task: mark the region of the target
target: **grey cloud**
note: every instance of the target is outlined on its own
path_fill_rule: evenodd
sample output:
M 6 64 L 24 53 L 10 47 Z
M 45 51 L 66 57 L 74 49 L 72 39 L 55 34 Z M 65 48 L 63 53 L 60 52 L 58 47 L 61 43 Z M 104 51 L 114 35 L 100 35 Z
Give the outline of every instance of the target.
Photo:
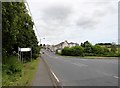
M 61 6 L 54 6 L 46 8 L 43 10 L 43 20 L 48 23 L 52 22 L 53 23 L 60 23 L 65 21 L 72 12 L 72 9 L 71 8 L 66 6 L 67 7 L 63 6 L 59 5 Z
M 76 25 L 83 28 L 84 29 L 88 29 L 93 28 L 98 22 L 93 18 L 84 17 L 80 18 L 77 22 Z
M 94 9 L 92 14 L 88 16 L 85 17 L 84 15 L 80 16 L 77 22 L 76 21 L 76 25 L 85 29 L 89 29 L 94 27 L 99 23 L 100 23 L 103 18 L 104 17 L 111 14 L 117 14 L 117 8 L 116 10 L 117 6 L 116 8 L 117 2 L 115 6 L 115 2 L 114 5 L 112 1 L 108 1 L 106 2 L 96 2 L 92 3 L 94 2 L 90 3 L 86 3 L 89 5 L 95 6 L 97 8 Z
M 43 17 L 39 20 L 41 20 L 41 24 L 38 25 L 41 27 L 41 31 L 43 31 L 42 34 L 46 36 L 49 35 L 53 36 L 51 35 L 57 36 L 58 35 L 62 35 L 66 27 L 67 23 L 69 24 L 67 20 L 72 12 L 72 8 L 68 6 L 54 5 L 56 6 L 49 6 L 46 8 L 42 10 L 42 14 L 41 17 Z
M 97 2 L 93 4 L 96 5 L 98 8 L 101 8 L 96 10 L 96 11 L 93 12 L 96 12 L 97 11 L 98 14 L 101 16 L 104 16 L 108 14 L 114 14 L 114 13 L 117 13 L 117 9 L 116 9 L 117 8 L 117 4 L 119 3 L 115 1 L 107 1 L 107 2 Z M 114 2 L 114 5 L 113 2 Z M 116 3 L 115 3 L 116 2 Z M 100 10 L 101 9 L 101 10 Z

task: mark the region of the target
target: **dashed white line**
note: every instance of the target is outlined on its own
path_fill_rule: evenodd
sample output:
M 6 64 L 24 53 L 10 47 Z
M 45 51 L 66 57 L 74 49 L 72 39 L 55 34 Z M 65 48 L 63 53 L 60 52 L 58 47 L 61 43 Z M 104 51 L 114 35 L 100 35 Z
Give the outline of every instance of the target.
M 120 77 L 116 76 L 112 76 L 117 79 Z
M 84 66 L 85 67 L 89 66 L 81 63 L 72 63 L 72 64 L 82 67 Z

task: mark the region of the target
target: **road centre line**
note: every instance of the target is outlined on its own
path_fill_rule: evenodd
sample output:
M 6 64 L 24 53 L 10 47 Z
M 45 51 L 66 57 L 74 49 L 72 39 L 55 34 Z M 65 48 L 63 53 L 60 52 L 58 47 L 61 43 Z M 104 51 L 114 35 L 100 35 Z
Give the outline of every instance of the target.
M 89 65 L 87 65 L 80 63 L 71 63 L 77 66 L 83 67 L 87 67 Z
M 113 76 L 114 78 L 119 79 L 119 77 L 117 76 Z

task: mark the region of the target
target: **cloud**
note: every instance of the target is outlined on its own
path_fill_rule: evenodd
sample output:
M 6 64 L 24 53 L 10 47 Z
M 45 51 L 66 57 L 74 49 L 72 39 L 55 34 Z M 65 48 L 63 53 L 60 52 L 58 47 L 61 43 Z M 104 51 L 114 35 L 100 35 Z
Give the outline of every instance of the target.
M 107 18 L 108 14 L 109 15 L 113 16 L 111 15 L 114 14 L 112 15 L 117 14 L 117 8 L 116 10 L 117 7 L 114 2 L 114 5 L 112 1 L 105 1 L 107 2 L 101 1 L 103 2 L 89 2 L 85 3 L 84 1 L 84 3 L 86 7 L 85 8 L 90 10 L 87 10 L 84 14 L 80 15 L 77 21 L 76 22 L 76 26 L 78 26 L 84 29 L 97 29 L 94 27 L 96 27 L 98 23 L 99 25 L 102 21 L 103 20 L 106 18 Z
M 43 10 L 43 15 L 42 16 L 44 21 L 48 24 L 55 24 L 53 25 L 58 24 L 65 23 L 65 22 L 71 13 L 72 13 L 72 9 L 70 7 L 58 5 L 54 5 L 54 6 L 46 8 Z
M 97 25 L 98 22 L 93 18 L 83 17 L 79 18 L 79 19 L 76 24 L 78 26 L 83 28 L 84 29 L 88 29 L 86 28 L 90 29 Z
M 72 41 L 79 42 L 87 40 L 94 42 L 99 41 L 104 42 L 105 40 L 112 41 L 114 38 L 115 40 L 115 35 L 118 32 L 114 31 L 118 29 L 116 28 L 117 18 L 117 5 L 116 1 L 118 0 L 80 0 L 49 0 L 35 0 L 39 2 L 40 3 L 34 3 L 36 4 L 31 3 L 32 14 L 33 14 L 36 24 L 37 27 L 39 31 L 40 36 L 47 38 L 43 41 L 46 41 L 46 43 L 53 43 L 51 44 L 62 42 L 60 41 L 68 40 Z M 108 38 L 107 36 L 106 38 L 106 34 L 109 34 Z M 86 29 L 88 30 L 83 30 Z M 97 35 L 100 34 L 99 36 Z M 112 34 L 113 32 L 114 34 Z M 91 30 L 92 29 L 94 30 Z M 103 37 L 100 37 L 101 36 Z

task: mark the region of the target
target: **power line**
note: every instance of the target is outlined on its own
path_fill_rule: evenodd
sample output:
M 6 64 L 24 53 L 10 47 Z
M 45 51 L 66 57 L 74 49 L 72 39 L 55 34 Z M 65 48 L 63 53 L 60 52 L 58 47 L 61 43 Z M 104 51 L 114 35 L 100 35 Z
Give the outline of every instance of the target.
M 30 10 L 29 5 L 27 1 L 27 0 L 26 1 L 26 3 L 28 7 L 28 9 L 30 13 L 32 20 L 33 20 L 35 29 L 40 40 L 40 36 L 36 26 L 35 22 L 33 18 L 33 16 Z

